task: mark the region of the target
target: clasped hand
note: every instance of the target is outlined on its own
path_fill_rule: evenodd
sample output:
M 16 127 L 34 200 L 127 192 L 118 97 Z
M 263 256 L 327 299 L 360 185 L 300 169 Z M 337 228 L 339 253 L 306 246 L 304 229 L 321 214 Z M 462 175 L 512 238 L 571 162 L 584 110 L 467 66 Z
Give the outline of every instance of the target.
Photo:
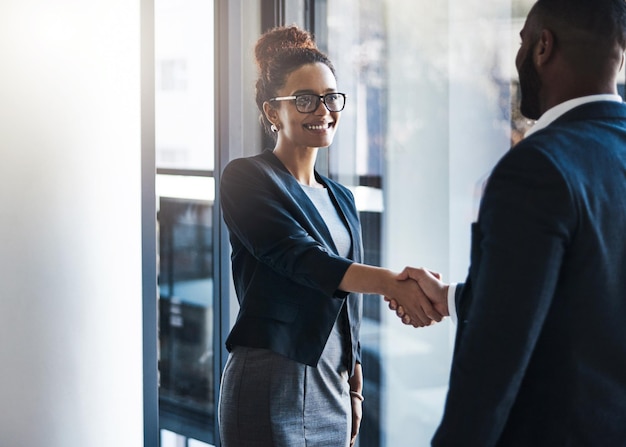
M 420 327 L 429 326 L 442 320 L 444 316 L 449 316 L 447 300 L 448 285 L 442 282 L 439 274 L 422 268 L 406 267 L 397 277 L 397 287 L 393 296 L 385 296 L 384 298 L 389 304 L 389 308 L 394 311 L 404 324 Z

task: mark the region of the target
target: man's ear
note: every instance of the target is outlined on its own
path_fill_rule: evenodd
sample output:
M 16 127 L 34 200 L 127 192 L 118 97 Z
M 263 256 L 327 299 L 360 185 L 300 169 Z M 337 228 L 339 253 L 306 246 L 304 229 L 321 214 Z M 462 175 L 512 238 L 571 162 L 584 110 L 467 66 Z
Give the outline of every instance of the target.
M 555 38 L 553 32 L 547 29 L 543 29 L 537 42 L 534 49 L 534 60 L 537 66 L 540 67 L 546 64 L 552 57 L 554 53 Z

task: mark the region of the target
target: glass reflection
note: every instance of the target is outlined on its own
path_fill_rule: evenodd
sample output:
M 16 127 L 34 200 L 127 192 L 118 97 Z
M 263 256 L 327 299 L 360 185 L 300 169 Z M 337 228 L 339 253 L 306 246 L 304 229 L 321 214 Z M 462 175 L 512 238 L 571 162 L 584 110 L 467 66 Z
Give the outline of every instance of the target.
M 353 189 L 360 206 L 367 263 L 380 264 L 399 271 L 406 265 L 428 266 L 452 281 L 465 279 L 469 257 L 469 229 L 476 212 L 482 185 L 493 164 L 531 125 L 517 113 L 515 58 L 519 29 L 534 0 L 427 2 L 423 0 L 336 0 L 315 33 L 320 34 L 339 76 L 339 87 L 350 98 L 342 114 L 342 125 L 329 152 L 330 175 Z M 365 299 L 362 339 L 365 404 L 359 446 L 429 445 L 443 410 L 456 327 L 449 322 L 419 330 L 402 326 L 379 298 Z
M 214 425 L 215 393 L 213 371 L 213 264 L 212 227 L 213 218 L 214 116 L 213 90 L 214 86 L 213 1 L 177 0 L 155 0 L 155 108 L 157 173 L 174 175 L 157 175 L 159 246 L 159 412 L 162 443 L 171 438 L 183 439 L 186 445 L 195 440 L 215 444 Z
M 160 379 L 159 401 L 160 407 L 160 424 L 162 428 L 196 439 L 213 442 L 214 393 L 213 384 L 213 302 L 212 264 L 213 260 L 212 239 L 212 204 L 195 200 L 161 197 L 158 215 L 159 219 L 159 249 L 160 257 L 159 292 L 159 329 L 160 351 L 159 365 Z

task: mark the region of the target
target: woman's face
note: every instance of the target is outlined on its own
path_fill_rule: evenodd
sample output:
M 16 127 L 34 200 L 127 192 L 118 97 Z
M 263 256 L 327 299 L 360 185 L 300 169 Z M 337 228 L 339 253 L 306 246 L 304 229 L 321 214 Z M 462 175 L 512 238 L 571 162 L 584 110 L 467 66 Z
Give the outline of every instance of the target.
M 270 115 L 270 120 L 279 126 L 277 145 L 285 145 L 297 148 L 316 148 L 329 146 L 332 142 L 341 112 L 329 112 L 321 100 L 319 105 L 313 112 L 303 113 L 296 110 L 295 100 L 271 101 L 271 113 L 276 115 L 273 119 Z M 337 92 L 336 80 L 329 67 L 322 63 L 305 64 L 288 75 L 284 87 L 277 92 L 277 96 L 290 96 L 304 94 L 324 95 L 328 93 Z

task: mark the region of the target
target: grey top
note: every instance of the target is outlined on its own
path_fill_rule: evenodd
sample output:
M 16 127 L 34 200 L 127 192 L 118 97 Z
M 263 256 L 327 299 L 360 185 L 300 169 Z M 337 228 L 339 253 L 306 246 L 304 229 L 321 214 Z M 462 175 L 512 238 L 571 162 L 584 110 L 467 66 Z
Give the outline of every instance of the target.
M 342 219 L 339 215 L 334 205 L 326 188 L 321 188 L 301 185 L 304 191 L 314 204 L 325 221 L 340 256 L 347 257 L 350 251 L 351 243 L 350 235 L 346 226 Z

